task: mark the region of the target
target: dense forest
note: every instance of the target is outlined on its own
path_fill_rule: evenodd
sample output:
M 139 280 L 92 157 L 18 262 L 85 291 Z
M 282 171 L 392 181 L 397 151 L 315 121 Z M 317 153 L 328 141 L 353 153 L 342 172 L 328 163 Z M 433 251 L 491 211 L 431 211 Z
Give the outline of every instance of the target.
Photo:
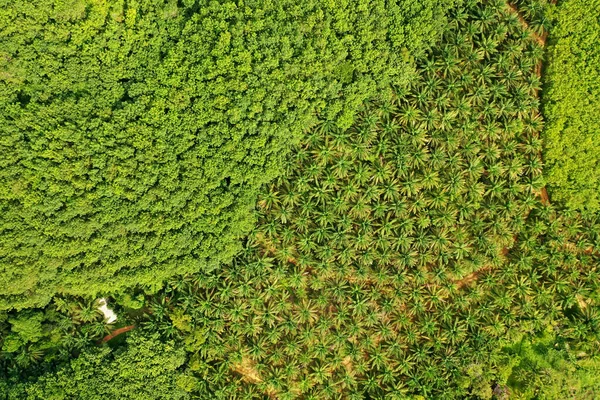
M 0 0 L 0 399 L 594 399 L 600 397 L 600 172 L 596 142 L 600 127 L 600 0 L 430 0 L 246 1 Z
M 586 1 L 562 1 L 550 16 L 553 22 L 549 45 L 547 72 L 545 77 L 546 89 L 544 108 L 547 124 L 545 136 L 545 155 L 548 166 L 547 181 L 552 190 L 553 197 L 571 207 L 595 212 L 600 210 L 599 149 L 596 135 L 600 130 L 600 69 L 598 65 L 600 61 L 600 37 L 598 17 L 600 13 L 600 1 L 596 0 Z
M 278 175 L 284 155 L 318 113 L 347 127 L 358 105 L 395 82 L 407 82 L 413 56 L 421 53 L 442 29 L 444 1 L 415 2 L 404 0 L 390 8 L 381 0 L 360 5 L 358 1 L 322 8 L 317 1 L 250 2 L 244 6 L 214 2 L 137 2 L 80 0 L 74 2 L 8 1 L 1 7 L 2 91 L 1 193 L 2 264 L 5 269 L 0 287 L 0 309 L 43 306 L 57 293 L 92 295 L 139 284 L 154 288 L 170 276 L 218 268 L 241 250 L 240 241 L 252 228 L 251 214 L 260 187 Z

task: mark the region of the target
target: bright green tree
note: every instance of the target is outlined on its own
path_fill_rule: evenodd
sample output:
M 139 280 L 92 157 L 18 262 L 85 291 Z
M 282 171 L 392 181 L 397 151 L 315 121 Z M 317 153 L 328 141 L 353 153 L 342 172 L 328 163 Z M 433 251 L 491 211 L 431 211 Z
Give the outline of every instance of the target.
M 547 121 L 544 134 L 545 144 L 544 158 L 547 165 L 547 182 L 551 191 L 551 197 L 572 207 L 594 211 L 600 209 L 600 22 L 600 0 L 566 0 L 560 2 L 552 14 L 553 25 L 550 30 L 547 65 L 545 73 L 544 114 Z
M 235 2 L 152 0 L 127 1 L 119 0 L 0 0 L 0 261 L 0 309 L 21 308 L 45 304 L 56 292 L 85 295 L 118 290 L 135 284 L 156 285 L 173 274 L 210 269 L 230 260 L 241 248 L 239 241 L 252 227 L 251 213 L 259 187 L 280 173 L 280 163 L 291 145 L 310 124 L 316 113 L 342 126 L 349 126 L 358 105 L 393 83 L 406 83 L 413 59 L 439 32 L 445 10 L 454 0 L 402 0 L 391 3 L 383 0 L 320 1 L 258 0 Z

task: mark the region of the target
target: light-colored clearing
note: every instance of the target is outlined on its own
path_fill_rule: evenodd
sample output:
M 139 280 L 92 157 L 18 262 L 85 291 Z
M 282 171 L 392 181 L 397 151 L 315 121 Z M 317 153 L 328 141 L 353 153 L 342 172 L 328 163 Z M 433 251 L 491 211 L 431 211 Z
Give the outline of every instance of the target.
M 99 307 L 97 308 L 104 316 L 105 323 L 109 324 L 113 323 L 117 320 L 117 316 L 115 312 L 107 307 L 107 300 L 104 298 L 100 298 L 98 302 Z

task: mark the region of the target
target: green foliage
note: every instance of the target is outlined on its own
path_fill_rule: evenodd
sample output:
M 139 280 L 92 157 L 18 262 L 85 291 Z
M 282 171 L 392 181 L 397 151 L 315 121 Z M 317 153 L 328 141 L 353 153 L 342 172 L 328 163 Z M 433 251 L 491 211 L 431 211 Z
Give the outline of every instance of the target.
M 44 375 L 32 383 L 16 385 L 9 389 L 8 399 L 35 399 L 52 400 L 68 399 L 97 400 L 110 398 L 121 399 L 188 399 L 188 391 L 193 390 L 197 381 L 192 377 L 185 375 L 180 369 L 185 361 L 185 352 L 171 343 L 164 343 L 153 337 L 145 337 L 134 334 L 128 339 L 126 347 L 116 350 L 112 350 L 106 346 L 99 350 L 85 351 L 68 365 L 55 372 Z
M 104 322 L 102 314 L 98 312 L 96 302 L 79 299 L 56 297 L 53 302 L 42 310 L 28 310 L 5 312 L 4 317 L 0 319 L 0 346 L 2 350 L 0 354 L 0 379 L 15 379 L 19 377 L 31 377 L 41 374 L 47 366 L 63 364 L 96 341 L 102 339 L 114 327 Z
M 28 311 L 20 314 L 15 317 L 8 320 L 11 326 L 11 331 L 19 336 L 23 342 L 36 342 L 43 336 L 42 327 L 42 323 L 44 316 L 42 312 L 34 312 Z
M 598 222 L 541 205 L 536 197 L 541 185 L 539 83 L 535 68 L 542 56 L 541 48 L 503 2 L 473 2 L 454 12 L 442 42 L 417 62 L 419 75 L 408 88 L 400 87 L 384 101 L 367 103 L 349 130 L 325 120 L 311 129 L 286 163 L 286 175 L 265 188 L 258 201 L 258 222 L 242 255 L 223 270 L 171 280 L 164 290 L 147 299 L 148 311 L 138 324 L 150 332 L 161 332 L 164 338 L 181 340 L 190 356 L 188 367 L 200 381 L 198 393 L 211 393 L 213 398 L 415 398 L 490 398 L 501 394 L 514 362 L 500 350 L 526 334 L 537 332 L 560 320 L 568 337 L 596 346 L 599 320 Z M 588 305 L 584 313 L 576 307 L 580 299 Z
M 36 337 L 35 320 L 29 328 L 24 310 L 0 313 L 3 344 L 14 351 L 3 354 L 2 365 L 8 373 L 0 390 L 12 390 L 12 397 L 154 398 L 247 399 L 400 399 L 529 398 L 564 398 L 574 393 L 584 397 L 594 391 L 595 356 L 600 355 L 600 221 L 586 214 L 542 204 L 538 198 L 542 183 L 538 67 L 543 55 L 540 44 L 505 1 L 468 0 L 452 11 L 441 42 L 424 55 L 416 57 L 417 73 L 412 81 L 361 105 L 349 127 L 341 104 L 330 98 L 318 117 L 281 165 L 286 174 L 262 188 L 255 214 L 256 224 L 238 256 L 222 268 L 169 278 L 167 285 L 152 294 L 135 289 L 115 296 L 126 309 L 118 309 L 120 321 L 137 325 L 124 347 L 117 344 L 125 335 L 108 342 L 117 349 L 94 349 L 89 342 L 97 324 L 88 303 L 56 300 L 43 314 L 41 339 L 24 344 L 25 337 Z M 342 88 L 357 80 L 355 65 L 342 61 L 335 66 Z M 39 361 L 32 360 L 52 331 L 57 344 Z M 526 16 L 537 19 L 545 14 L 533 5 Z M 77 336 L 77 346 L 65 339 L 67 331 Z M 327 10 L 345 10 L 347 2 Z
M 563 340 L 551 331 L 547 331 L 543 334 L 530 340 L 524 338 L 506 351 L 516 360 L 515 365 L 507 382 L 512 398 L 519 399 L 596 399 L 600 394 L 600 382 L 597 377 L 600 372 L 600 360 L 588 357 L 585 352 L 578 351 L 571 346 L 574 344 Z
M 546 178 L 552 198 L 574 208 L 596 211 L 600 209 L 600 112 L 600 24 L 600 0 L 565 0 L 560 1 L 551 15 L 552 23 L 548 45 L 548 57 L 545 76 L 544 113 L 546 120 L 544 157 L 548 167 Z
M 136 310 L 142 308 L 144 305 L 144 295 L 140 293 L 133 295 L 127 292 L 117 297 L 119 304 L 126 308 Z
M 233 257 L 241 248 L 240 240 L 252 227 L 251 213 L 259 187 L 276 176 L 287 150 L 318 113 L 344 127 L 349 125 L 359 104 L 395 83 L 406 82 L 412 59 L 439 34 L 445 9 L 453 2 L 403 0 L 391 3 L 383 0 L 352 0 L 337 2 L 278 0 L 252 0 L 247 2 L 177 1 L 1 0 L 0 7 L 0 170 L 0 256 L 3 272 L 0 281 L 0 309 L 20 308 L 46 304 L 55 292 L 90 296 L 102 292 L 115 292 L 132 285 L 159 286 L 169 275 L 211 269 Z
M 516 0 L 510 3 L 515 4 L 519 13 L 525 20 L 530 31 L 532 32 L 540 37 L 546 37 L 551 27 L 551 20 L 549 17 L 551 10 L 556 3 L 556 0 Z

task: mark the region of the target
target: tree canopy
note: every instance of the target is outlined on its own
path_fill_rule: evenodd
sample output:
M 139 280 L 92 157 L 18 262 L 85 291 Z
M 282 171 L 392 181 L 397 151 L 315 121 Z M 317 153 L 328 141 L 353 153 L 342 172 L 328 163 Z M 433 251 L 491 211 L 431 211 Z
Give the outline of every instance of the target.
M 12 399 L 387 399 L 532 399 L 597 398 L 600 343 L 600 215 L 563 207 L 554 184 L 552 202 L 545 194 L 544 145 L 541 93 L 547 31 L 557 20 L 567 1 L 554 10 L 550 0 L 464 0 L 441 19 L 446 2 L 332 0 L 328 2 L 275 0 L 223 1 L 106 1 L 0 2 L 1 96 L 0 179 L 0 396 Z M 546 110 L 550 133 L 562 110 L 551 100 L 560 78 L 550 76 Z M 579 45 L 574 32 L 557 29 L 551 51 L 564 39 Z M 109 321 L 97 307 L 107 302 L 119 319 Z M 591 111 L 582 106 L 582 115 L 570 109 L 564 126 Z M 427 51 L 420 51 L 441 27 L 443 32 Z M 596 51 L 587 45 L 560 51 Z M 99 302 L 97 292 L 110 292 Z
M 184 399 L 189 397 L 187 390 L 194 386 L 195 380 L 180 370 L 186 359 L 184 350 L 171 343 L 163 343 L 155 337 L 146 337 L 135 334 L 128 338 L 128 346 L 113 351 L 106 346 L 99 350 L 86 351 L 59 370 L 42 376 L 34 382 L 11 384 L 9 388 L 4 388 L 3 392 L 8 394 L 8 399 L 22 399 L 59 400 L 66 399 L 99 400 L 108 398 L 129 399 Z
M 391 85 L 404 83 L 411 71 L 412 59 L 438 34 L 445 8 L 454 1 L 376 0 L 317 1 L 253 0 L 242 2 L 193 1 L 56 0 L 0 0 L 0 168 L 0 310 L 45 305 L 56 292 L 85 295 L 114 291 L 136 284 L 155 286 L 171 275 L 211 269 L 230 260 L 241 248 L 240 240 L 252 227 L 251 213 L 259 187 L 276 176 L 289 147 L 318 114 L 342 126 L 349 126 L 358 105 Z
M 560 2 L 552 14 L 552 27 L 549 38 L 548 65 L 545 77 L 544 112 L 546 119 L 544 158 L 547 164 L 547 180 L 552 198 L 572 207 L 594 211 L 600 210 L 600 34 L 600 0 L 567 0 Z

